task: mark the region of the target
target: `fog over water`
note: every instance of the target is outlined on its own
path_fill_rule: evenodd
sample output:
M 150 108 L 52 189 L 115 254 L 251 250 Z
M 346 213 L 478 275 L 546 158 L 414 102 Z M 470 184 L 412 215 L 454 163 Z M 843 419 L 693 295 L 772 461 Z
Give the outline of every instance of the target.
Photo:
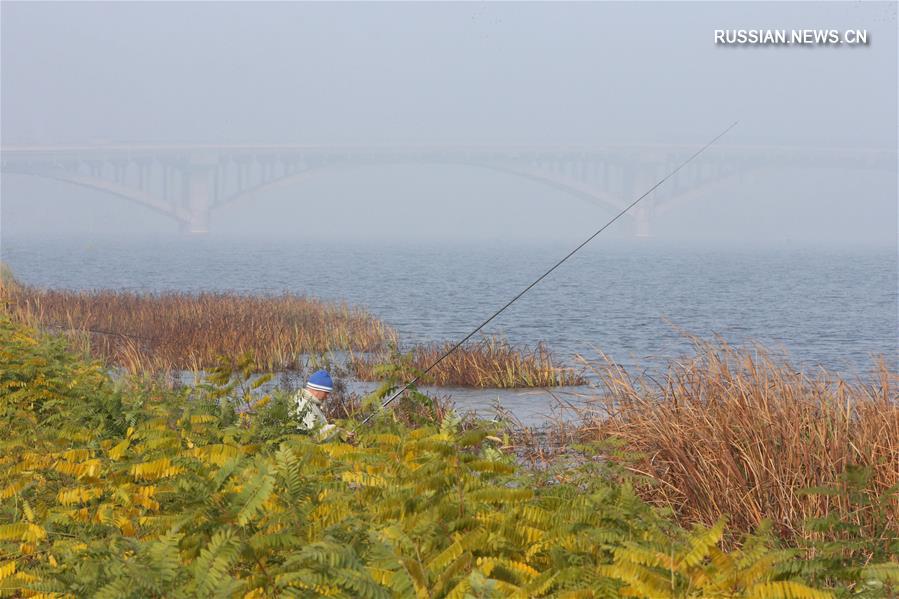
M 876 354 L 897 359 L 897 4 L 864 2 L 740 3 L 40 3 L 2 3 L 0 130 L 4 151 L 24 146 L 208 146 L 217 161 L 221 146 L 282 144 L 398 153 L 399 159 L 310 169 L 309 175 L 211 209 L 204 235 L 184 234 L 185 222 L 105 192 L 4 168 L 0 190 L 0 252 L 22 281 L 49 287 L 300 292 L 361 304 L 398 328 L 405 342 L 456 340 L 498 307 L 665 173 L 602 188 L 605 163 L 579 163 L 573 153 L 613 147 L 603 160 L 636 168 L 663 149 L 672 159 L 709 140 L 736 119 L 741 123 L 696 162 L 697 173 L 712 172 L 711 180 L 672 180 L 646 201 L 652 212 L 644 224 L 628 215 L 509 311 L 490 330 L 527 345 L 546 340 L 564 359 L 601 349 L 630 367 L 658 366 L 690 349 L 682 331 L 742 343 L 758 340 L 786 351 L 800 364 L 863 374 Z M 715 28 L 865 29 L 870 42 L 863 46 L 715 46 Z M 873 168 L 857 158 L 879 153 L 893 157 Z M 493 147 L 500 158 L 464 154 Z M 421 158 L 434 151 L 450 152 L 447 160 Z
M 872 148 L 896 149 L 897 64 L 896 6 L 889 3 L 458 3 L 2 3 L 2 144 L 165 143 L 289 143 L 322 145 L 588 147 L 621 144 L 702 144 L 737 118 L 741 124 L 720 143 L 728 146 Z M 395 164 L 317 173 L 302 181 L 214 211 L 210 218 L 210 235 L 272 236 L 378 240 L 390 237 L 451 240 L 580 239 L 610 217 L 609 210 L 537 182 L 493 171 L 456 165 Z M 652 235 L 665 239 L 896 245 L 896 172 L 855 170 L 809 160 L 805 168 L 792 164 L 755 169 L 740 180 L 710 185 L 652 222 Z M 5 174 L 2 184 L 2 232 L 40 236 L 161 235 L 179 230 L 174 220 L 104 193 L 30 176 Z M 715 46 L 714 29 L 743 27 L 867 29 L 868 46 Z M 603 235 L 632 237 L 628 221 Z

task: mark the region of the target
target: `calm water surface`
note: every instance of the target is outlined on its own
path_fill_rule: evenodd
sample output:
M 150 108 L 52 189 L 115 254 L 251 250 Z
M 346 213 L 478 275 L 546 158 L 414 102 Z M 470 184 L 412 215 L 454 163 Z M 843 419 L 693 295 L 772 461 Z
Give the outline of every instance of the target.
M 899 353 L 897 317 L 897 254 L 890 249 L 709 249 L 655 241 L 611 242 L 598 239 L 518 301 L 487 328 L 487 332 L 506 336 L 511 342 L 529 345 L 545 340 L 560 360 L 572 363 L 575 353 L 594 360 L 604 353 L 633 371 L 654 370 L 692 350 L 685 332 L 705 338 L 719 335 L 733 344 L 759 342 L 787 354 L 794 363 L 805 368 L 823 366 L 849 376 L 865 376 L 879 354 L 895 367 Z M 81 289 L 104 288 L 150 291 L 232 290 L 249 293 L 296 292 L 363 306 L 397 329 L 403 343 L 458 340 L 572 248 L 559 244 L 419 244 L 236 240 L 180 237 L 157 240 L 84 241 L 76 240 L 35 241 L 6 235 L 2 242 L 2 257 L 21 281 L 39 286 Z M 503 394 L 503 403 L 528 406 L 526 418 L 536 406 L 549 406 L 545 394 Z M 453 391 L 456 402 L 479 407 L 488 406 L 498 393 Z

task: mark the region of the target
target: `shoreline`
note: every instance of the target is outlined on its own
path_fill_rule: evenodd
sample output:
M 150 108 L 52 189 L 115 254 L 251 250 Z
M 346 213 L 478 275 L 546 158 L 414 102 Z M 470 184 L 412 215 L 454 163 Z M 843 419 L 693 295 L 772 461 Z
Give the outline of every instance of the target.
M 810 370 L 822 365 L 849 378 L 872 371 L 870 355 L 883 354 L 893 365 L 899 365 L 896 349 L 896 251 L 807 246 L 746 250 L 714 246 L 691 249 L 675 242 L 641 243 L 610 240 L 596 246 L 530 292 L 526 302 L 488 327 L 487 333 L 508 338 L 514 345 L 531 346 L 541 339 L 550 343 L 553 353 L 569 362 L 577 353 L 593 360 L 603 351 L 632 370 L 664 374 L 665 363 L 693 351 L 682 330 L 708 340 L 718 333 L 736 346 L 759 342 L 770 350 L 783 350 L 797 367 Z M 89 252 L 75 240 L 23 240 L 3 247 L 24 280 L 37 286 L 198 292 L 235 290 L 248 295 L 288 292 L 363 306 L 397 331 L 404 345 L 458 339 L 520 289 L 527 276 L 565 247 L 563 243 L 497 243 L 448 246 L 428 243 L 401 246 L 347 241 L 216 239 L 210 237 L 197 247 L 178 240 L 110 243 L 98 241 Z

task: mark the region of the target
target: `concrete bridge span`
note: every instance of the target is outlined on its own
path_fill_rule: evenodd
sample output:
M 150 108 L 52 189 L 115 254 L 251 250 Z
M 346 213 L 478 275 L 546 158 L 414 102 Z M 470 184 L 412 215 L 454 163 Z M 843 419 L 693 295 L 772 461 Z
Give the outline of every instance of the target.
M 561 146 L 321 146 L 288 144 L 172 145 L 111 143 L 94 145 L 33 145 L 3 146 L 0 150 L 0 171 L 52 179 L 105 192 L 143 206 L 176 220 L 187 233 L 208 232 L 210 214 L 226 204 L 248 200 L 278 187 L 295 184 L 310 174 L 365 166 L 430 164 L 457 165 L 487 169 L 526 179 L 561 190 L 617 213 L 697 150 L 698 146 L 670 146 L 654 145 L 587 147 Z M 653 216 L 705 187 L 763 168 L 839 168 L 896 171 L 896 151 L 881 150 L 731 146 L 714 146 L 672 178 L 628 214 L 637 235 L 649 235 Z

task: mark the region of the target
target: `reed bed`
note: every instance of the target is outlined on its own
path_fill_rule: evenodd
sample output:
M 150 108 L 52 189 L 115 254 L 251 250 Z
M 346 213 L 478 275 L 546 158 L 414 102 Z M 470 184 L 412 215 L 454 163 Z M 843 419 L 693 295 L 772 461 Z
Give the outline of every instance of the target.
M 298 295 L 250 296 L 231 293 L 178 293 L 144 294 L 115 291 L 42 290 L 18 284 L 6 268 L 0 278 L 0 293 L 7 312 L 20 322 L 66 334 L 75 348 L 133 372 L 200 371 L 216 366 L 222 356 L 250 355 L 259 370 L 300 370 L 304 365 L 300 360 L 304 355 L 343 351 L 350 353 L 349 370 L 362 380 L 380 380 L 383 376 L 381 363 L 398 358 L 386 349 L 397 344 L 396 332 L 364 310 Z M 533 351 L 515 348 L 502 339 L 485 338 L 454 353 L 429 374 L 422 383 L 487 388 L 542 387 L 583 384 L 583 378 L 572 369 L 555 366 L 550 350 L 540 343 Z M 451 344 L 416 346 L 393 375 L 407 380 L 434 362 Z
M 873 545 L 899 540 L 899 400 L 896 374 L 881 362 L 871 383 L 851 383 L 822 370 L 813 375 L 804 374 L 758 348 L 749 350 L 698 343 L 697 358 L 672 364 L 666 377 L 660 381 L 635 379 L 612 364 L 594 365 L 605 388 L 594 411 L 584 413 L 579 437 L 583 440 L 616 437 L 640 457 L 629 467 L 650 482 L 640 490 L 648 501 L 672 508 L 684 523 L 713 523 L 724 514 L 735 531 L 752 531 L 767 519 L 784 540 L 815 539 L 803 523 L 812 518 L 837 517 L 858 527 Z M 862 481 L 861 503 L 841 481 L 853 467 L 867 469 L 871 477 Z M 826 487 L 833 489 L 826 494 L 808 493 L 803 490 Z
M 581 373 L 571 368 L 556 366 L 550 350 L 541 342 L 532 350 L 514 347 L 505 340 L 494 337 L 485 337 L 480 340 L 464 346 L 443 360 L 421 380 L 419 384 L 445 386 L 459 386 L 481 388 L 504 388 L 549 387 L 571 385 L 580 385 L 586 382 Z M 406 356 L 391 356 L 382 352 L 371 355 L 351 354 L 349 361 L 350 370 L 361 380 L 380 380 L 383 376 L 381 367 L 386 362 L 399 366 L 394 375 L 408 381 L 432 364 L 452 347 L 452 342 L 441 344 L 416 345 Z
M 4 263 L 0 261 L 0 294 L 5 293 L 5 288 L 16 289 L 20 288 L 19 284 L 16 280 L 10 268 Z
M 334 350 L 375 351 L 397 341 L 395 332 L 366 311 L 299 295 L 249 296 L 232 293 L 178 293 L 144 294 L 115 291 L 78 292 L 63 290 L 41 290 L 19 285 L 4 285 L 2 295 L 7 311 L 17 320 L 52 330 L 65 331 L 94 355 L 133 371 L 200 370 L 215 366 L 220 356 L 250 353 L 259 369 L 279 370 L 296 368 L 301 354 L 317 354 Z

